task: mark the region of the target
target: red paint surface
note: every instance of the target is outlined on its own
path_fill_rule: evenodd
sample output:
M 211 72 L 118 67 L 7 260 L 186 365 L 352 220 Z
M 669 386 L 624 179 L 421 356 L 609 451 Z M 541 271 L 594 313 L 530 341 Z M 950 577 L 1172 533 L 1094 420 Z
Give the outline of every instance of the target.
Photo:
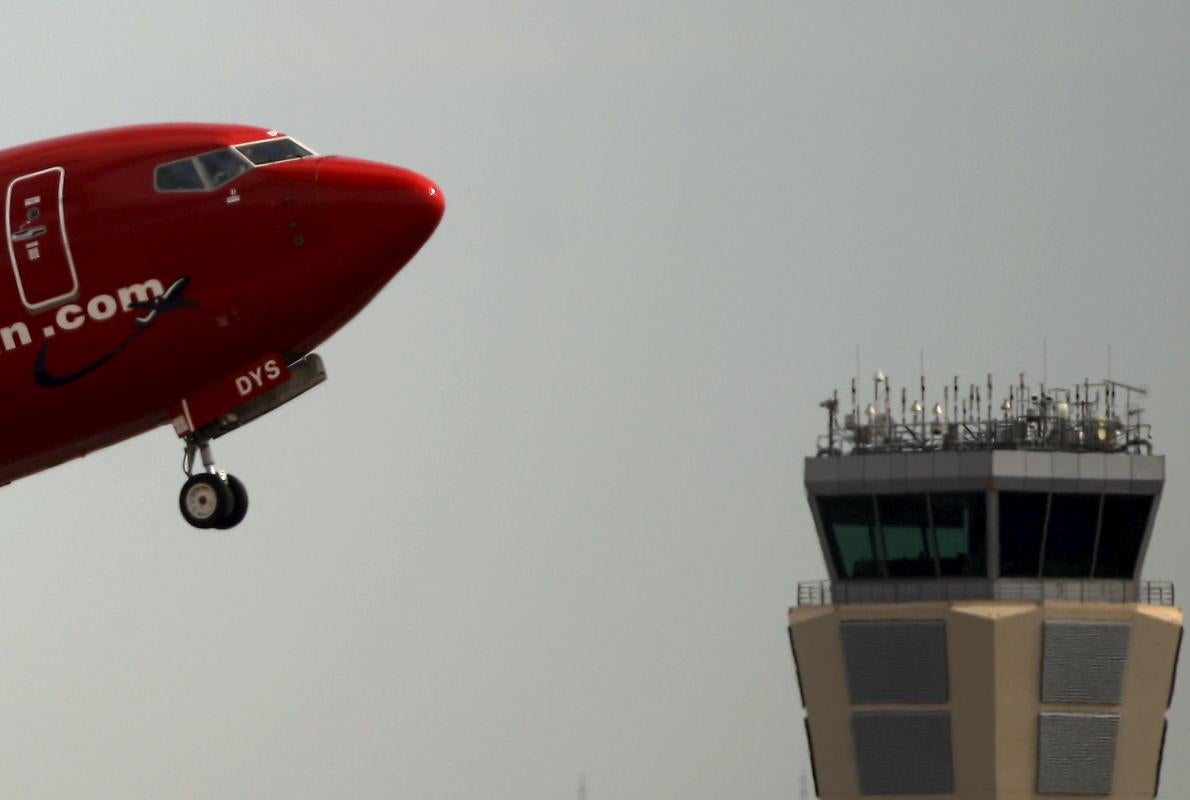
M 353 317 L 415 255 L 435 229 L 444 211 L 443 193 L 432 181 L 407 169 L 349 158 L 320 156 L 256 167 L 212 192 L 160 193 L 153 188 L 156 165 L 231 145 L 271 138 L 265 129 L 226 125 L 177 124 L 133 127 L 71 136 L 0 151 L 0 184 L 7 190 L 20 177 L 55 167 L 64 169 L 61 220 L 55 209 L 38 224 L 65 224 L 78 280 L 77 299 L 61 300 L 49 309 L 31 312 L 21 300 L 15 276 L 30 271 L 31 305 L 69 287 L 61 266 L 65 253 L 50 249 L 38 262 L 19 261 L 14 268 L 6 248 L 0 266 L 0 386 L 5 387 L 0 427 L 0 483 L 13 480 L 170 421 L 170 410 L 183 398 L 198 396 L 211 385 L 274 352 L 291 361 L 307 353 Z M 167 289 L 180 278 L 189 278 L 184 297 L 197 305 L 163 312 L 147 326 L 137 325 L 150 311 L 129 306 L 145 293 L 134 289 L 154 280 Z M 77 379 L 47 388 L 33 378 L 41 348 L 47 372 L 68 377 L 114 352 L 106 362 Z M 16 229 L 27 222 L 22 209 L 12 208 L 8 215 Z
M 253 399 L 279 386 L 289 378 L 289 371 L 282 354 L 272 354 L 245 365 L 178 402 L 171 410 L 171 417 L 177 433 L 182 436 L 195 431 Z M 185 424 L 184 428 L 179 428 L 179 420 Z

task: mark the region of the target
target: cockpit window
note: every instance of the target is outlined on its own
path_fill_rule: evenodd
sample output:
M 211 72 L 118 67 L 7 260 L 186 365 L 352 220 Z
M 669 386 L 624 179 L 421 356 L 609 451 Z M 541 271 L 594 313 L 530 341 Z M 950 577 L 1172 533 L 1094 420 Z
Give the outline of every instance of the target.
M 213 151 L 197 156 L 197 160 L 200 166 L 206 173 L 208 186 L 212 188 L 218 188 L 252 168 L 252 166 L 241 157 L 231 148 Z
M 314 152 L 290 137 L 280 137 L 211 151 L 157 166 L 155 173 L 155 188 L 161 192 L 188 192 L 209 191 L 220 187 L 255 167 L 313 156 Z
M 186 159 L 157 166 L 155 180 L 157 191 L 201 191 L 207 189 L 198 171 L 197 166 L 193 159 Z
M 240 175 L 252 169 L 253 165 L 233 148 L 223 148 L 188 158 L 160 165 L 155 169 L 155 186 L 158 191 L 165 192 L 192 191 L 207 191 L 215 189 L 227 183 Z
M 240 145 L 235 148 L 256 166 L 269 164 L 287 160 L 300 159 L 314 153 L 291 138 L 279 138 Z

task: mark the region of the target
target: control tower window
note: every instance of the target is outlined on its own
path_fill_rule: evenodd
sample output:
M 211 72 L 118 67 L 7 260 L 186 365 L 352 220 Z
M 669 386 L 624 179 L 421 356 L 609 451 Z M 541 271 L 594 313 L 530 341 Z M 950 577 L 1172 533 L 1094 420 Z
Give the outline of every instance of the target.
M 1000 497 L 1000 551 L 1001 563 L 1000 574 L 1004 577 L 1025 577 L 1036 578 L 1040 573 L 1041 550 L 1047 517 L 1049 494 L 1044 492 L 1001 492 Z
M 817 505 L 837 575 L 842 578 L 982 576 L 986 575 L 986 530 L 985 497 L 983 493 L 946 493 L 942 494 L 918 494 L 818 496 Z
M 1094 578 L 1133 578 L 1136 568 L 1136 564 L 1152 508 L 1153 497 L 1149 495 L 1126 495 L 1110 494 L 1105 496 Z
M 882 573 L 877 553 L 875 517 L 872 497 L 868 495 L 850 496 L 822 496 L 816 499 L 838 575 L 845 578 L 881 577 Z
M 963 493 L 959 494 L 931 494 L 930 499 L 941 576 L 986 576 L 986 525 L 985 496 L 981 493 Z
M 929 520 L 925 495 L 878 495 L 877 501 L 888 575 L 892 577 L 935 576 L 935 565 L 929 542 Z
M 240 145 L 235 148 L 255 165 L 260 166 L 287 160 L 293 160 L 313 155 L 313 152 L 290 138 L 280 138 Z
M 1087 578 L 1091 576 L 1091 568 L 1099 516 L 1101 496 L 1096 494 L 1056 494 L 1052 494 L 1042 576 L 1049 577 Z

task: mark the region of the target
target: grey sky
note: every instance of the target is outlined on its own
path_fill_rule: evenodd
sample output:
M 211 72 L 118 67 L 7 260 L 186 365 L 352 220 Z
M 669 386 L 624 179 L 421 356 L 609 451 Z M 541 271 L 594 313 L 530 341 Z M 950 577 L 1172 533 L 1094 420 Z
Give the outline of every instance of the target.
M 232 3 L 9 6 L 0 36 L 6 76 L 0 141 L 10 143 L 128 122 L 185 119 L 258 123 L 287 130 L 314 148 L 398 163 L 429 174 L 444 187 L 448 214 L 432 242 L 362 316 L 321 349 L 332 378 L 323 388 L 217 444 L 219 462 L 245 479 L 254 503 L 247 522 L 231 535 L 193 532 L 177 516 L 180 446 L 165 429 L 3 489 L 0 546 L 0 795 L 26 798 L 319 797 L 565 800 L 585 771 L 591 800 L 755 800 L 793 797 L 806 756 L 783 616 L 800 580 L 824 575 L 800 485 L 800 464 L 822 427 L 817 402 L 848 380 L 859 343 L 866 374 L 881 366 L 897 382 L 914 383 L 922 347 L 931 379 L 1037 376 L 1046 336 L 1052 384 L 1101 376 L 1110 343 L 1116 377 L 1152 384 L 1151 418 L 1171 477 L 1147 571 L 1190 588 L 1181 520 L 1190 516 L 1186 277 L 1190 238 L 1190 8 L 1180 4 L 895 4 L 670 2 L 644 3 Z M 1169 738 L 1184 753 L 1190 718 L 1177 698 Z M 1190 781 L 1185 759 L 1166 758 L 1164 787 Z

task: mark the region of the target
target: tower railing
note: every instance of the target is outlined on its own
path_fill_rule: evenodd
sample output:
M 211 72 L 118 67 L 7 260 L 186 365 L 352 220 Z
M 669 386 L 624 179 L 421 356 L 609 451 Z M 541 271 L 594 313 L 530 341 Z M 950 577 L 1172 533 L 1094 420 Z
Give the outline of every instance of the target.
M 828 580 L 807 581 L 798 583 L 798 607 L 805 607 L 867 603 L 948 602 L 953 601 L 986 600 L 1030 602 L 1130 603 L 1171 606 L 1175 603 L 1174 584 L 1170 581 L 1143 581 L 1095 579 L 1015 578 L 977 579 L 860 581 L 832 582 Z

